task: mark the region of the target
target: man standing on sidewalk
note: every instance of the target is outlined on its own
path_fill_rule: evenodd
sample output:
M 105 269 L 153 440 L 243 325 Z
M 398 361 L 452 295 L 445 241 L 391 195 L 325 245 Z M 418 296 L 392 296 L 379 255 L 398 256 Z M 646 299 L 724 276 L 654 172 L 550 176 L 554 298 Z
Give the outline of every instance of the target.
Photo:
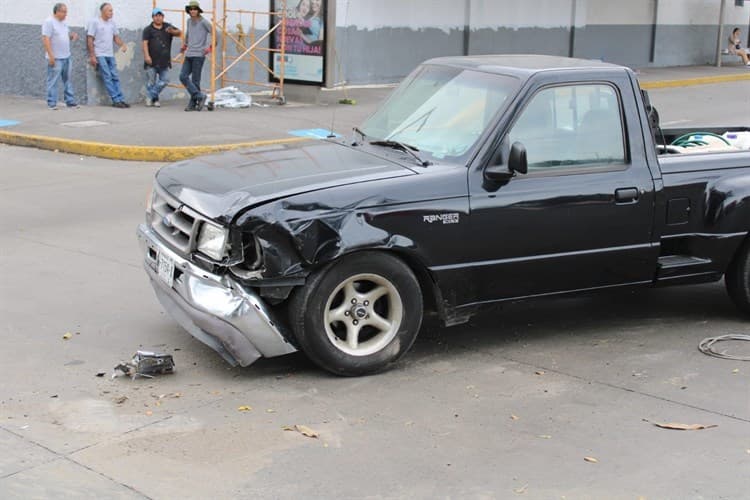
M 164 12 L 158 7 L 152 10 L 152 23 L 143 30 L 142 43 L 144 58 L 144 67 L 147 76 L 146 91 L 146 106 L 160 107 L 159 95 L 169 82 L 168 72 L 171 67 L 171 48 L 173 36 L 181 36 L 182 32 L 171 24 L 164 22 Z
M 121 90 L 119 76 L 113 50 L 113 42 L 119 47 L 122 52 L 127 52 L 127 47 L 119 36 L 119 31 L 113 20 L 113 9 L 110 3 L 103 3 L 100 7 L 100 17 L 90 21 L 87 31 L 87 43 L 90 63 L 94 68 L 98 68 L 106 89 L 113 102 L 113 106 L 117 108 L 126 108 L 130 107 L 125 101 Z
M 190 17 L 187 22 L 185 38 L 182 50 L 185 54 L 182 69 L 180 75 L 180 80 L 190 94 L 190 101 L 184 111 L 201 111 L 207 97 L 200 89 L 201 72 L 205 61 L 205 56 L 212 51 L 211 40 L 212 27 L 210 22 L 201 16 L 203 12 L 197 0 L 192 0 L 184 7 Z
M 48 62 L 46 83 L 47 103 L 50 110 L 57 110 L 58 90 L 58 81 L 62 80 L 64 91 L 64 99 L 67 106 L 74 108 L 80 107 L 76 101 L 73 87 L 70 77 L 70 41 L 78 40 L 78 34 L 70 31 L 65 20 L 67 16 L 67 6 L 63 3 L 56 3 L 53 7 L 53 16 L 49 17 L 42 25 L 42 39 L 45 50 L 45 56 Z

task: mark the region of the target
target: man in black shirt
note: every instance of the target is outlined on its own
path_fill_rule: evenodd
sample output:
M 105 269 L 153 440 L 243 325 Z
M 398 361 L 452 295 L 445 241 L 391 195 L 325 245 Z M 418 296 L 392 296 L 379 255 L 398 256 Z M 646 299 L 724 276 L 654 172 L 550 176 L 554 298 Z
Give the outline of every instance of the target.
M 168 71 L 171 66 L 171 46 L 173 37 L 182 35 L 182 31 L 168 23 L 164 23 L 164 12 L 159 8 L 154 8 L 152 12 L 152 23 L 143 30 L 142 43 L 144 58 L 144 68 L 147 74 L 146 93 L 146 106 L 160 107 L 159 95 L 169 82 Z

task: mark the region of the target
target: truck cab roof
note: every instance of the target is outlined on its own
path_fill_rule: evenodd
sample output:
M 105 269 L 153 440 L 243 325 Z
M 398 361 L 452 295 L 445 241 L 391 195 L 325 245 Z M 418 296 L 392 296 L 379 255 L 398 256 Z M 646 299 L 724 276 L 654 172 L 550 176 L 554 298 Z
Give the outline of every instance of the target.
M 524 80 L 536 73 L 544 71 L 575 70 L 596 70 L 609 69 L 622 71 L 628 69 L 622 66 L 601 61 L 556 56 L 529 54 L 513 54 L 507 55 L 455 56 L 434 58 L 427 61 L 423 64 L 431 64 L 451 66 L 497 74 L 514 76 Z

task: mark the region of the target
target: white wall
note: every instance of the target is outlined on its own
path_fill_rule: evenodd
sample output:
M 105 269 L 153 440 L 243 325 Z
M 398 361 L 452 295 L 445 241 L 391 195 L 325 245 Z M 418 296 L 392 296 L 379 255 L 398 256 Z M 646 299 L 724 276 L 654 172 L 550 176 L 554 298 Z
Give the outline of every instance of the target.
M 709 25 L 718 23 L 720 8 L 720 0 L 660 0 L 659 7 L 658 23 L 668 25 Z M 734 5 L 734 0 L 726 0 L 724 24 L 735 24 L 742 27 L 747 27 L 750 20 L 750 2 L 746 1 L 744 7 L 738 7 Z
M 605 2 L 593 0 L 585 2 L 586 23 L 590 25 L 648 25 L 653 23 L 653 13 L 656 0 L 634 0 L 610 2 Z M 579 9 L 582 2 L 579 1 Z
M 365 30 L 372 30 L 384 27 L 404 27 L 416 30 L 424 28 L 461 29 L 467 24 L 466 13 L 470 3 L 470 24 L 475 28 L 518 27 L 556 27 L 569 26 L 571 15 L 571 0 L 377 0 L 335 0 L 337 4 L 337 26 L 353 26 Z M 577 0 L 585 4 L 587 0 Z
M 35 1 L 0 0 L 0 23 L 29 24 L 40 24 L 48 17 L 52 15 L 52 9 L 56 1 Z M 153 0 L 111 0 L 114 11 L 114 19 L 122 29 L 140 29 L 146 26 L 151 20 L 150 14 L 153 7 Z M 68 24 L 73 27 L 84 27 L 88 21 L 99 14 L 99 7 L 105 0 L 69 0 L 63 1 L 68 7 Z M 159 0 L 156 5 L 165 11 L 165 17 L 168 22 L 177 25 L 182 22 L 181 15 L 187 2 L 186 0 Z M 229 9 L 255 10 L 264 12 L 268 10 L 269 0 L 231 0 L 227 3 Z M 224 0 L 202 0 L 201 5 L 204 11 L 211 11 L 215 2 L 218 12 L 223 8 Z M 250 15 L 243 15 L 243 24 L 249 24 Z

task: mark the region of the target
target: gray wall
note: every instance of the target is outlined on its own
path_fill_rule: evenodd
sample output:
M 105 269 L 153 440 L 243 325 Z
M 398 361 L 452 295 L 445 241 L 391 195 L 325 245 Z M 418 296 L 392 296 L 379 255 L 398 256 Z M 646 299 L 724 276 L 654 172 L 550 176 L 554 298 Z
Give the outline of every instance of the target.
M 573 38 L 573 50 L 571 54 L 571 30 L 567 28 L 507 28 L 445 31 L 436 29 L 383 28 L 361 30 L 354 27 L 338 28 L 336 34 L 337 49 L 341 65 L 336 80 L 356 84 L 395 82 L 424 60 L 433 57 L 467 54 L 472 55 L 498 53 L 531 53 L 578 57 L 588 59 L 598 59 L 631 67 L 703 65 L 715 63 L 716 42 L 718 29 L 717 25 L 659 25 L 655 27 L 651 25 L 588 25 L 574 29 Z M 726 39 L 735 25 L 726 25 L 721 48 L 727 45 Z M 741 25 L 744 34 L 749 27 Z
M 2 71 L 0 71 L 0 93 L 35 97 L 45 99 L 46 64 L 41 38 L 41 25 L 33 25 L 0 23 L 0 45 L 3 49 Z M 97 73 L 88 63 L 84 28 L 72 28 L 80 37 L 78 41 L 71 43 L 71 69 L 74 88 L 78 101 L 83 104 L 110 105 L 111 101 Z M 120 35 L 130 52 L 127 65 L 117 65 L 125 100 L 130 103 L 142 102 L 145 97 L 145 77 L 141 44 L 142 30 L 121 30 Z M 241 62 L 227 73 L 229 79 L 247 81 L 251 75 L 248 62 Z M 162 99 L 187 99 L 184 89 L 167 87 L 162 94 Z M 210 89 L 210 60 L 206 59 L 201 83 L 203 88 Z M 169 76 L 172 83 L 179 84 L 180 64 L 174 64 Z M 255 70 L 255 79 L 266 83 L 268 79 L 263 69 L 257 64 Z M 227 55 L 238 55 L 236 45 L 232 42 L 228 44 Z M 179 54 L 180 40 L 173 40 L 173 55 Z M 241 84 L 227 83 L 247 91 L 258 90 Z M 221 44 L 217 40 L 217 65 L 220 65 Z M 57 96 L 62 101 L 62 86 Z M 255 33 L 258 38 L 263 33 Z
M 3 52 L 2 63 L 2 71 L 0 71 L 0 92 L 6 94 L 23 95 L 46 98 L 46 69 L 47 65 L 41 39 L 41 25 L 29 25 L 0 23 L 0 46 Z M 72 47 L 71 64 L 72 79 L 76 95 L 81 103 L 86 103 L 86 73 L 84 54 L 80 49 L 83 45 L 80 40 Z M 79 36 L 83 36 L 83 29 L 75 29 Z M 62 87 L 58 97 L 62 100 Z
M 422 61 L 434 57 L 467 54 L 509 53 L 535 53 L 570 56 L 571 32 L 568 28 L 508 28 L 464 30 L 393 28 L 363 29 L 350 26 L 336 28 L 336 48 L 338 55 L 334 81 L 353 84 L 394 82 L 400 80 Z M 713 64 L 715 56 L 715 46 L 718 28 L 712 25 L 658 25 L 654 31 L 653 25 L 588 25 L 575 28 L 573 56 L 598 59 L 634 67 L 694 65 Z M 3 48 L 3 70 L 0 74 L 0 93 L 32 96 L 44 99 L 46 69 L 39 25 L 0 23 L 0 44 Z M 72 45 L 72 67 L 74 88 L 81 103 L 111 104 L 97 73 L 87 63 L 83 28 L 74 28 L 83 37 Z M 145 95 L 141 47 L 141 30 L 121 30 L 121 36 L 132 52 L 127 64 L 119 67 L 123 90 L 128 103 L 142 102 Z M 226 75 L 231 79 L 248 81 L 250 73 L 248 62 L 241 62 Z M 166 88 L 163 99 L 187 98 L 183 89 Z M 207 59 L 202 80 L 203 88 L 209 88 L 209 64 Z M 179 83 L 180 64 L 176 64 L 170 74 L 172 83 Z M 268 81 L 263 69 L 256 65 L 256 80 Z M 735 25 L 726 25 L 722 45 Z M 655 36 L 654 60 L 650 62 L 653 31 Z M 227 54 L 238 54 L 232 41 L 228 46 Z M 238 84 L 227 83 L 248 91 L 259 90 Z M 173 53 L 179 52 L 179 39 L 173 42 Z M 747 26 L 741 25 L 744 34 L 748 32 Z

